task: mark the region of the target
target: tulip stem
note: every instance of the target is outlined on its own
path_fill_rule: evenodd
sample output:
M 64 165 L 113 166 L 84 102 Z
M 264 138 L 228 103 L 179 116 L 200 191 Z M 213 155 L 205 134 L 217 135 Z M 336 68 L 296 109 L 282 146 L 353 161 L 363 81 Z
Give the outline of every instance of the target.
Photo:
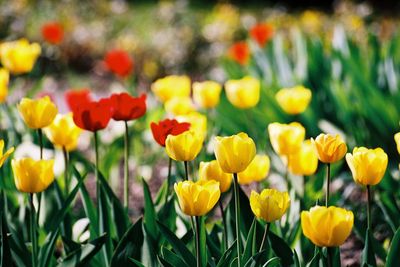
M 328 207 L 329 205 L 330 186 L 330 179 L 331 181 L 330 172 L 330 163 L 327 163 L 327 172 L 326 189 L 326 193 L 325 206 Z
M 195 245 L 196 249 L 196 259 L 197 267 L 201 267 L 201 262 L 200 245 L 200 223 L 199 216 L 193 216 L 195 217 L 196 231 L 196 235 L 195 237 L 196 241 Z
M 171 184 L 171 180 L 172 166 L 172 160 L 169 156 L 168 170 L 167 183 L 167 190 L 165 199 L 165 203 L 167 203 L 168 200 L 169 190 Z
M 188 162 L 186 161 L 184 161 L 185 173 L 185 180 L 188 181 L 189 180 L 188 167 Z
M 327 265 L 328 267 L 332 267 L 333 266 L 332 263 L 332 249 L 334 248 L 328 247 L 327 248 Z
M 367 223 L 368 229 L 372 230 L 371 215 L 371 206 L 372 202 L 371 191 L 370 185 L 365 186 L 367 187 Z
M 69 174 L 68 176 L 69 168 L 69 154 L 65 147 L 63 147 L 62 150 L 63 150 L 64 162 L 65 165 L 64 176 L 65 189 L 66 197 L 68 197 L 69 191 Z
M 124 146 L 124 206 L 127 211 L 128 211 L 129 207 L 129 130 L 127 121 L 124 121 L 125 126 L 125 130 L 124 141 L 125 142 Z
M 35 267 L 36 267 L 37 259 L 37 251 L 38 247 L 37 240 L 37 224 L 35 218 L 35 210 L 33 202 L 33 193 L 30 193 L 30 199 L 29 197 L 30 203 L 30 232 L 31 236 L 32 254 L 32 266 Z
M 41 128 L 39 128 L 38 131 L 38 135 L 40 150 L 40 160 L 44 159 L 43 158 L 43 132 Z M 41 198 L 42 194 L 40 191 L 38 194 L 37 192 L 38 207 L 36 219 L 38 221 L 35 223 L 39 224 L 39 220 L 41 208 Z
M 228 246 L 228 242 L 227 238 L 228 236 L 227 231 L 227 227 L 226 220 L 223 207 L 222 198 L 220 198 L 219 201 L 218 201 L 221 214 L 223 226 L 223 250 L 225 251 Z
M 237 173 L 235 173 L 233 174 L 234 182 L 234 192 L 235 208 L 236 236 L 237 245 L 238 263 L 238 267 L 241 267 L 241 247 L 240 228 L 240 212 L 239 193 L 239 189 Z
M 268 222 L 265 227 L 264 233 L 260 247 L 259 251 L 260 253 L 263 249 L 266 239 L 267 238 L 270 226 L 271 223 Z
M 98 134 L 96 130 L 94 133 L 94 137 L 95 155 L 95 170 L 96 188 L 97 188 L 96 191 L 98 197 L 99 195 L 99 160 L 98 143 Z

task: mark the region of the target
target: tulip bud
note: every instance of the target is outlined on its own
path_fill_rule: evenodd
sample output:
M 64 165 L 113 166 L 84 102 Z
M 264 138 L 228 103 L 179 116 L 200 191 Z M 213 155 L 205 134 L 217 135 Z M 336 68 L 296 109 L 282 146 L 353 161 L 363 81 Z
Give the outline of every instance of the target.
M 181 76 L 171 75 L 157 80 L 151 85 L 151 89 L 160 101 L 164 103 L 170 99 L 174 97 L 189 97 L 191 89 L 191 82 L 189 76 Z
M 67 113 L 69 114 L 63 115 L 58 114 L 55 118 L 51 125 L 45 128 L 45 134 L 54 145 L 59 148 L 63 148 L 69 151 L 76 149 L 78 143 L 78 139 L 82 131 L 79 127 L 76 126 L 73 120 L 72 113 Z
M 12 74 L 21 74 L 30 72 L 33 68 L 36 61 L 41 52 L 41 48 L 39 44 L 35 43 L 30 44 L 26 39 L 20 39 L 20 40 L 9 42 L 5 42 L 0 45 L 0 57 L 2 65 L 9 70 Z
M 347 147 L 343 140 L 338 134 L 334 135 L 328 134 L 319 134 L 315 140 L 312 137 L 311 140 L 317 153 L 319 160 L 324 163 L 333 163 L 338 161 L 342 159 L 345 155 L 347 151 Z
M 218 182 L 219 182 L 220 189 L 221 193 L 228 191 L 231 185 L 232 181 L 232 175 L 229 174 L 224 172 L 223 171 L 216 160 L 212 160 L 214 161 L 206 162 L 200 162 L 199 172 L 199 176 L 200 180 L 214 180 Z
M 38 129 L 43 128 L 50 125 L 53 121 L 58 111 L 55 105 L 47 95 L 45 97 L 38 99 L 33 100 L 28 98 L 23 98 L 20 102 L 17 107 L 24 121 L 30 129 Z
M 354 179 L 356 183 L 363 185 L 375 185 L 379 183 L 383 177 L 385 173 L 387 167 L 388 161 L 388 157 L 386 153 L 380 148 L 372 149 L 368 149 L 364 147 L 357 147 L 353 149 L 353 154 L 347 153 L 346 158 L 347 163 L 352 173 Z
M 239 173 L 245 170 L 250 163 L 253 159 L 256 153 L 256 149 L 254 141 L 245 133 L 241 133 L 226 137 L 221 137 L 219 136 L 215 137 L 215 145 L 214 150 L 216 158 L 220 166 L 224 172 L 229 173 Z
M 344 209 L 332 206 L 328 207 L 318 206 L 314 206 L 308 211 L 301 211 L 301 225 L 305 236 L 313 242 L 316 246 L 323 247 L 336 247 L 343 244 L 350 234 L 353 227 L 354 217 L 353 213 Z
M 400 155 L 400 131 L 398 134 L 397 132 L 394 136 L 394 139 L 396 143 L 397 147 L 397 150 Z
M 256 217 L 265 221 L 269 223 L 279 219 L 284 215 L 286 211 L 290 204 L 290 198 L 288 192 L 280 192 L 274 189 L 265 189 L 259 194 L 254 191 L 251 192 L 250 199 L 250 205 L 252 210 Z
M 165 110 L 169 113 L 175 116 L 184 115 L 185 115 L 191 112 L 195 111 L 195 108 L 191 98 L 189 97 L 173 97 L 166 101 L 165 104 Z
M 9 75 L 9 74 L 8 70 L 4 68 L 0 68 L 0 103 L 4 103 L 7 97 L 8 93 Z
M 239 173 L 238 176 L 238 182 L 243 185 L 248 184 L 254 182 L 258 182 L 264 179 L 268 174 L 270 167 L 270 160 L 268 156 L 266 155 L 256 155 L 254 158 L 244 171 Z
M 305 129 L 300 123 L 296 122 L 289 123 L 291 124 L 272 123 L 268 125 L 268 130 L 270 141 L 275 152 L 282 156 L 287 156 L 291 154 L 297 153 L 300 149 L 303 141 L 305 137 Z
M 216 82 L 212 81 L 205 81 L 203 82 L 197 82 L 193 83 L 193 96 L 194 100 L 200 107 L 205 108 L 213 108 L 218 105 L 220 99 L 220 95 L 222 88 L 220 84 Z
M 230 103 L 236 107 L 242 109 L 252 108 L 252 107 L 256 106 L 259 101 L 260 95 L 260 81 L 255 78 L 247 76 L 238 80 L 230 80 L 225 83 L 225 89 L 227 97 Z
M 210 181 L 200 180 L 196 182 L 190 181 L 186 181 L 175 183 L 174 188 L 177 195 L 180 207 L 183 213 L 190 216 L 201 216 L 206 214 L 215 206 L 219 199 L 220 195 L 219 182 L 215 181 Z
M 0 168 L 2 167 L 5 161 L 11 154 L 12 152 L 13 154 L 14 148 L 15 147 L 12 147 L 6 151 L 7 152 L 3 154 L 4 146 L 5 145 L 4 140 L 1 139 L 0 142 Z
M 190 123 L 190 130 L 199 133 L 205 138 L 207 135 L 207 117 L 204 115 L 198 112 L 192 112 L 190 113 L 185 115 L 177 116 L 176 118 L 179 122 L 184 123 L 184 122 L 189 123 Z
M 297 153 L 289 155 L 289 171 L 297 175 L 311 175 L 315 173 L 317 169 L 318 165 L 318 158 L 315 152 L 314 147 L 311 142 L 311 140 L 305 140 L 302 144 L 300 149 Z
M 191 130 L 182 133 L 178 135 L 168 135 L 166 141 L 166 151 L 169 157 L 177 161 L 190 161 L 196 158 L 201 150 L 204 140 L 201 134 L 195 132 Z
M 293 88 L 284 88 L 279 91 L 276 95 L 276 99 L 280 107 L 287 113 L 293 115 L 299 114 L 305 111 L 309 104 L 311 100 L 312 94 L 310 90 L 302 86 L 297 86 Z

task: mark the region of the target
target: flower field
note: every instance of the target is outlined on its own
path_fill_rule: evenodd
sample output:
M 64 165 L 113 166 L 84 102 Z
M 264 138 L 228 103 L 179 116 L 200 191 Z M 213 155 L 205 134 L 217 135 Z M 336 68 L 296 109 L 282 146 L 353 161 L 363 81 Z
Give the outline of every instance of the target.
M 368 4 L 339 1 L 327 13 L 314 9 L 294 10 L 280 6 L 236 6 L 228 3 L 199 5 L 186 1 L 162 1 L 153 3 L 97 0 L 81 3 L 77 1 L 41 1 L 36 3 L 18 0 L 0 3 L 0 267 L 133 266 L 227 267 L 318 266 L 400 266 L 400 36 L 398 18 L 381 14 Z

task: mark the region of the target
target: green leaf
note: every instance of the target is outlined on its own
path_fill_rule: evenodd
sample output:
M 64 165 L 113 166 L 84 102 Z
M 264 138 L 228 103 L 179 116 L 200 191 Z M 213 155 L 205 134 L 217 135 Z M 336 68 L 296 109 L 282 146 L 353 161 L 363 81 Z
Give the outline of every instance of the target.
M 140 251 L 143 244 L 144 238 L 142 227 L 143 220 L 141 217 L 137 222 L 130 227 L 124 235 L 116 247 L 116 248 L 111 259 L 110 267 L 119 267 L 128 265 L 131 259 L 140 259 Z
M 176 266 L 185 267 L 183 266 L 189 267 L 178 255 L 172 252 L 166 248 L 164 247 L 161 248 L 162 258 L 172 266 Z M 205 266 L 204 264 L 203 266 Z
M 142 178 L 144 197 L 144 226 L 147 232 L 151 237 L 153 240 L 153 242 L 157 242 L 158 238 L 159 232 L 156 221 L 157 221 L 157 218 L 153 202 L 151 196 L 150 190 L 146 181 Z
M 270 259 L 262 266 L 265 267 L 271 267 L 280 266 L 281 262 L 279 257 L 275 257 Z
M 224 253 L 220 259 L 216 267 L 220 267 L 231 266 L 229 265 L 233 262 L 237 255 L 236 244 L 236 240 Z
M 88 266 L 86 265 L 91 259 L 91 258 L 95 256 L 98 251 L 99 251 L 106 241 L 106 233 L 98 238 L 84 245 L 80 248 L 74 251 L 65 257 L 57 266 L 58 267 L 73 267 Z
M 166 227 L 160 222 L 157 222 L 160 230 L 161 232 L 172 246 L 178 255 L 180 255 L 183 260 L 190 266 L 195 266 L 196 264 L 196 260 L 192 253 L 190 252 L 186 246 L 186 244 L 176 237 L 174 233 L 173 233 Z
M 266 250 L 261 250 L 263 251 L 259 252 L 252 256 L 251 257 L 246 263 L 244 266 L 245 267 L 254 267 L 258 266 L 262 263 L 262 259 L 266 259 Z M 265 263 L 265 260 L 264 261 Z
M 400 227 L 396 232 L 392 240 L 391 245 L 389 249 L 388 255 L 386 261 L 386 266 L 389 267 L 396 267 L 400 266 L 400 259 L 399 255 L 400 251 Z
M 90 236 L 97 236 L 99 235 L 98 230 L 98 221 L 97 212 L 92 200 L 84 184 L 80 189 L 80 193 L 82 200 L 84 210 L 86 215 L 90 222 L 90 226 L 89 228 L 90 232 Z M 80 177 L 80 175 L 78 171 L 74 168 L 73 169 L 75 177 Z
M 31 262 L 29 257 L 25 256 L 30 254 L 30 252 L 26 246 L 21 232 L 17 231 L 11 227 L 9 229 L 11 234 L 10 243 L 11 250 L 12 256 L 17 266 L 31 266 Z
M 67 253 L 65 254 L 69 254 L 73 251 L 80 248 L 82 246 L 78 243 L 77 243 L 70 239 L 66 237 L 62 236 L 62 240 L 65 252 Z
M 362 255 L 362 265 L 368 264 L 366 265 L 376 266 L 375 254 L 373 246 L 372 239 L 373 238 L 372 233 L 369 228 L 368 228 L 366 232 L 365 239 L 365 244 Z
M 104 191 L 103 183 L 101 183 L 96 185 L 100 188 L 98 188 L 98 197 L 97 195 L 98 203 L 98 207 L 99 229 L 99 233 L 104 234 L 108 234 L 105 236 L 106 240 L 105 245 L 102 249 L 102 257 L 104 266 L 108 266 L 112 255 L 112 244 L 110 226 L 111 221 L 111 217 L 109 213 L 109 209 L 108 200 L 106 195 Z
M 268 234 L 268 238 L 270 242 L 270 244 L 274 252 L 281 260 L 283 266 L 288 266 L 294 263 L 293 260 L 293 252 L 283 239 L 278 236 L 271 231 Z
M 142 267 L 146 267 L 144 265 L 135 259 L 131 258 L 128 259 L 133 263 L 133 266 Z
M 0 266 L 3 267 L 13 266 L 12 256 L 11 253 L 7 228 L 7 224 L 3 214 L 4 213 L 0 212 L 0 227 L 1 237 L 0 262 Z M 3 197 L 2 193 L 1 195 L 0 193 L 0 197 Z M 3 205 L 3 203 L 0 204 Z
M 242 257 L 242 262 L 247 262 L 255 253 L 256 252 L 254 242 L 255 244 L 255 236 L 257 224 L 257 222 L 256 218 L 254 218 L 247 237 L 244 250 Z

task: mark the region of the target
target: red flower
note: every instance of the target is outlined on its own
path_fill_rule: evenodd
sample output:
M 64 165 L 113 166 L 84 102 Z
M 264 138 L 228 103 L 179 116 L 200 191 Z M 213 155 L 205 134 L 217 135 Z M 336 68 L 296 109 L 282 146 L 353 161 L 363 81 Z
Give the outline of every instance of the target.
M 230 58 L 242 65 L 246 65 L 248 63 L 250 56 L 250 51 L 248 46 L 247 43 L 242 41 L 243 42 L 238 42 L 232 45 L 229 50 L 228 54 Z
M 75 90 L 69 90 L 65 92 L 64 97 L 67 104 L 70 110 L 73 111 L 78 107 L 83 106 L 90 102 L 92 102 L 92 99 L 90 95 L 90 89 L 86 88 L 81 88 L 83 89 Z
M 49 43 L 52 44 L 56 45 L 60 44 L 63 40 L 64 36 L 64 32 L 63 28 L 61 24 L 57 22 L 49 22 L 45 24 L 44 24 L 41 29 L 43 39 Z
M 185 122 L 181 123 L 174 119 L 170 120 L 171 119 L 166 119 L 162 121 L 161 121 L 157 124 L 153 122 L 150 124 L 153 136 L 156 142 L 162 146 L 165 146 L 165 142 L 168 135 L 170 134 L 174 135 L 178 135 L 190 129 L 190 123 Z
M 274 33 L 273 28 L 271 25 L 267 24 L 256 24 L 252 29 L 251 27 L 250 34 L 251 38 L 258 43 L 260 47 L 264 47 L 264 46 L 272 37 Z
M 124 78 L 125 77 L 129 76 L 132 72 L 133 71 L 134 63 L 127 52 L 120 50 L 115 49 L 108 52 L 107 53 L 104 60 L 107 67 L 110 71 L 119 76 Z
M 75 124 L 82 129 L 94 132 L 102 129 L 106 128 L 110 120 L 112 115 L 112 111 L 111 104 L 109 99 L 102 99 L 98 101 L 92 101 L 79 106 L 73 109 L 73 119 Z
M 110 98 L 111 103 L 113 111 L 112 119 L 119 121 L 127 121 L 139 118 L 146 113 L 146 96 L 147 95 L 143 94 L 139 97 L 133 97 L 126 93 L 119 94 L 112 94 Z

